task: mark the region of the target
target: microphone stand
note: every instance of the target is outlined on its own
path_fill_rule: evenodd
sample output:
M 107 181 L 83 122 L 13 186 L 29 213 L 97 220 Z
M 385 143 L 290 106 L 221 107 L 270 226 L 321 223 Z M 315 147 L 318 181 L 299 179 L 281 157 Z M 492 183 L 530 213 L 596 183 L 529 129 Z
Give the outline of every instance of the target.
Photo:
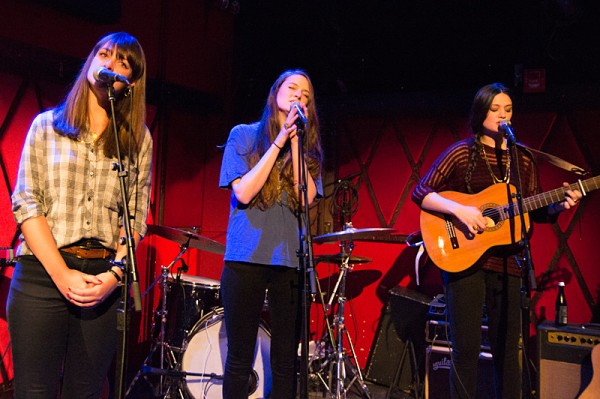
M 117 352 L 115 397 L 119 399 L 123 398 L 125 393 L 125 383 L 128 333 L 129 309 L 129 295 L 128 290 L 131 274 L 131 286 L 134 303 L 134 307 L 137 312 L 141 311 L 141 300 L 138 276 L 135 257 L 135 244 L 130 222 L 129 201 L 126 188 L 126 179 L 129 173 L 125 170 L 120 153 L 119 136 L 115 116 L 115 90 L 112 82 L 107 84 L 108 96 L 110 103 L 113 128 L 116 145 L 117 158 L 118 162 L 113 164 L 113 170 L 117 171 L 120 182 L 120 186 L 125 236 L 119 238 L 121 244 L 126 244 L 127 248 L 127 253 L 125 265 L 119 265 L 120 268 L 126 267 L 123 271 L 123 282 L 121 308 L 117 312 L 117 329 L 121 334 L 121 338 L 119 342 L 119 349 Z
M 520 291 L 521 315 L 522 359 L 522 374 L 523 378 L 522 389 L 523 399 L 527 399 L 531 397 L 532 391 L 531 380 L 529 371 L 528 352 L 530 332 L 529 330 L 530 318 L 529 314 L 530 310 L 530 292 L 537 290 L 534 268 L 531 251 L 530 240 L 527 231 L 523 209 L 522 187 L 522 181 L 519 167 L 516 140 L 511 130 L 506 128 L 507 138 L 508 154 L 516 168 L 516 192 L 508 195 L 516 199 L 517 209 L 521 225 L 521 238 L 518 243 L 524 250 L 524 254 L 521 258 L 522 262 L 518 262 L 521 270 L 521 287 Z M 510 211 L 514 217 L 515 212 L 514 205 L 512 205 Z
M 310 219 L 308 199 L 308 181 L 307 177 L 308 173 L 303 144 L 308 142 L 307 134 L 308 128 L 308 123 L 305 124 L 297 120 L 297 133 L 299 137 L 299 181 L 298 185 L 299 195 L 303 202 L 302 211 L 298 214 L 299 230 L 299 251 L 298 249 L 301 288 L 300 289 L 301 310 L 302 314 L 301 351 L 300 359 L 301 367 L 299 371 L 299 398 L 302 399 L 308 398 L 308 383 L 309 367 L 308 356 L 310 308 L 309 298 L 315 294 L 314 289 L 314 272 L 312 240 L 310 232 Z

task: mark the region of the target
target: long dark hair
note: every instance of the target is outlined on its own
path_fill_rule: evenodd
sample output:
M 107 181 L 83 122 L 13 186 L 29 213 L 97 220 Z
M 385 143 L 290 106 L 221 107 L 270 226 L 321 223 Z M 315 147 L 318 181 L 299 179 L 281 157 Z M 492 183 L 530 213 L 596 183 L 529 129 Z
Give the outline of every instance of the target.
M 323 158 L 319 130 L 319 123 L 315 101 L 314 87 L 307 73 L 299 68 L 283 72 L 272 85 L 263 112 L 259 125 L 256 148 L 250 156 L 250 165 L 254 166 L 269 148 L 281 128 L 280 122 L 278 117 L 279 109 L 277 102 L 277 93 L 286 79 L 294 75 L 302 75 L 308 80 L 310 93 L 307 105 L 308 131 L 304 134 L 307 136 L 301 139 L 306 157 L 309 172 L 314 178 L 320 174 L 321 162 Z M 294 187 L 290 147 L 288 142 L 278 156 L 283 165 L 281 169 L 274 167 L 271 171 L 269 176 L 262 189 L 249 205 L 265 209 L 271 206 L 280 199 L 280 192 L 279 187 L 288 194 L 288 206 L 295 211 L 299 203 Z
M 126 32 L 116 32 L 102 37 L 91 51 L 74 82 L 72 87 L 65 99 L 54 111 L 54 129 L 59 133 L 76 140 L 88 129 L 88 100 L 91 90 L 90 84 L 87 78 L 87 74 L 94 58 L 100 49 L 107 46 L 116 46 L 118 57 L 127 60 L 131 68 L 132 74 L 131 82 L 135 82 L 135 89 L 121 91 L 121 96 L 128 93 L 134 97 L 130 99 L 121 98 L 115 104 L 115 111 L 117 126 L 119 130 L 119 146 L 124 157 L 130 147 L 135 151 L 139 150 L 145 129 L 146 109 L 146 62 L 143 50 L 136 38 Z M 111 119 L 98 142 L 102 146 L 104 154 L 108 157 L 116 157 L 116 143 L 112 134 L 104 134 L 113 127 Z M 130 126 L 133 136 L 128 133 Z
M 483 123 L 486 118 L 492 102 L 497 94 L 504 93 L 510 96 L 510 91 L 504 84 L 497 82 L 484 86 L 479 89 L 474 98 L 471 109 L 470 116 L 470 127 L 474 135 L 479 138 L 483 131 Z
M 508 88 L 501 83 L 497 82 L 484 86 L 479 89 L 475 95 L 471 108 L 469 124 L 472 132 L 474 136 L 473 143 L 470 147 L 469 160 L 468 166 L 465 175 L 465 182 L 468 193 L 473 193 L 471 186 L 472 173 L 475 168 L 477 163 L 478 155 L 481 151 L 482 145 L 479 139 L 483 132 L 483 123 L 486 118 L 494 98 L 500 93 L 504 93 L 510 96 L 510 92 Z

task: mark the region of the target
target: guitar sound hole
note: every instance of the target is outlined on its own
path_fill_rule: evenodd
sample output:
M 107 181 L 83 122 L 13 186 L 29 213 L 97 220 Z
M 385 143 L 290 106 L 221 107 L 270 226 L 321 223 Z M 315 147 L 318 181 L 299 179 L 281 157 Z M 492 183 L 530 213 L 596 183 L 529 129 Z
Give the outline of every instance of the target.
M 501 217 L 500 213 L 496 209 L 492 208 L 487 208 L 482 210 L 482 215 L 487 219 L 487 224 L 486 231 L 494 231 L 500 228 L 504 221 Z M 491 204 L 494 205 L 496 204 Z

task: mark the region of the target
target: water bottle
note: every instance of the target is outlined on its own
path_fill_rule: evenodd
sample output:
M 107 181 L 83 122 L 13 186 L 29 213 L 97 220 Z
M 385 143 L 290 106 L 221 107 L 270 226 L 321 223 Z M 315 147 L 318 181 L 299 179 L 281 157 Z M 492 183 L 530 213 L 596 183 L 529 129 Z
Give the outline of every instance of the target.
M 558 287 L 558 293 L 556 301 L 555 316 L 555 321 L 556 325 L 561 326 L 567 325 L 568 321 L 567 307 L 567 303 L 564 290 L 565 286 L 565 282 L 559 282 Z

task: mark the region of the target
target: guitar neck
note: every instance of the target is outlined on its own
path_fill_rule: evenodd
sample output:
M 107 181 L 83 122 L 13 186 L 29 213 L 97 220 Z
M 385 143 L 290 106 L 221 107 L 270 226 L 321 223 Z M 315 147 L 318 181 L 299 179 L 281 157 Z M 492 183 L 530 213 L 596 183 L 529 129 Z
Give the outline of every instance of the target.
M 600 176 L 596 176 L 582 181 L 580 180 L 567 186 L 562 187 L 523 199 L 523 212 L 527 213 L 551 204 L 564 200 L 566 190 L 579 190 L 585 196 L 589 192 L 593 191 L 600 188 Z M 514 203 L 487 209 L 483 212 L 484 216 L 490 216 L 495 215 L 496 220 L 505 220 L 515 216 L 519 215 L 519 210 Z
M 564 200 L 566 190 L 579 190 L 585 196 L 587 193 L 600 188 L 600 176 L 596 176 L 582 181 L 580 180 L 567 186 L 562 187 L 526 198 L 523 202 L 523 207 L 525 212 L 529 212 L 548 205 Z

